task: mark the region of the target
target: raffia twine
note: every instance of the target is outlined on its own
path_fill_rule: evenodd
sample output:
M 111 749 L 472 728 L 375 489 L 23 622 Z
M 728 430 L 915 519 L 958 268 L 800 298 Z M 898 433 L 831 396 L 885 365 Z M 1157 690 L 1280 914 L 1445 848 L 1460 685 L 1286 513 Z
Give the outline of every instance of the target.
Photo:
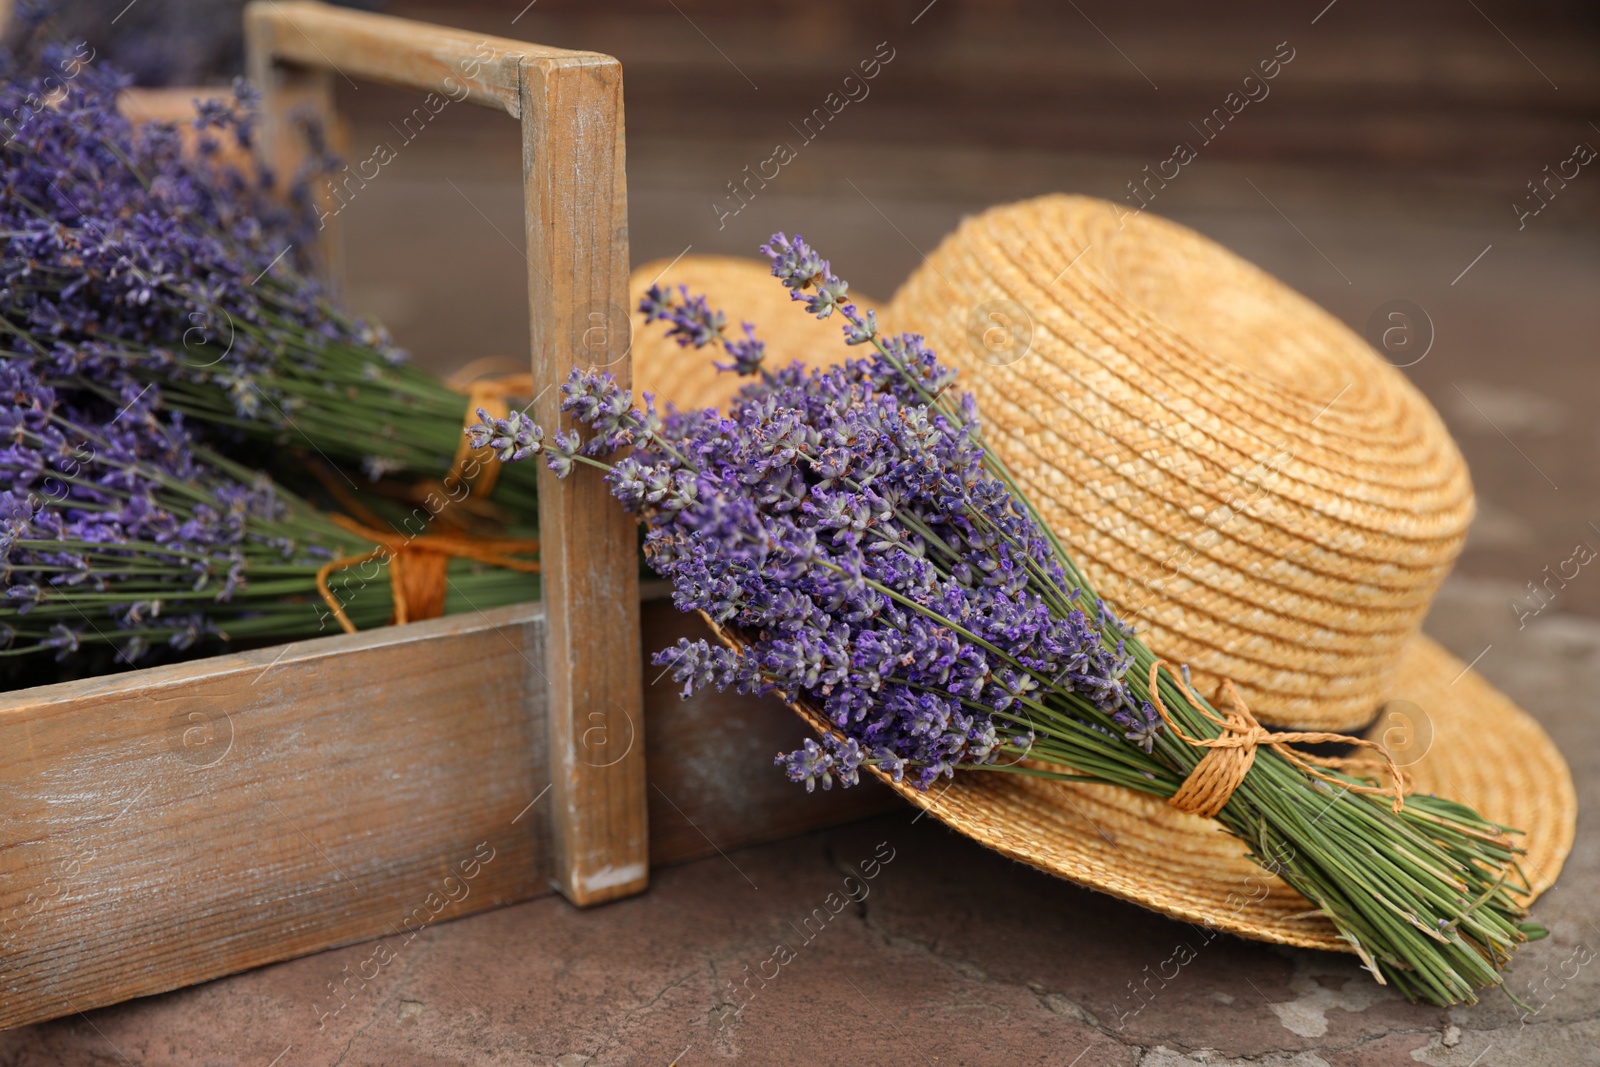
M 1249 772 L 1259 748 L 1264 745 L 1310 776 L 1352 792 L 1369 795 L 1393 795 L 1392 812 L 1400 814 L 1410 784 L 1387 749 L 1379 743 L 1351 735 L 1319 731 L 1271 731 L 1261 726 L 1229 679 L 1220 686 L 1218 704 L 1224 694 L 1232 709 L 1221 717 L 1204 704 L 1166 660 L 1156 660 L 1149 669 L 1150 700 L 1172 734 L 1189 745 L 1207 750 L 1169 802 L 1179 810 L 1209 818 L 1218 815 Z M 1170 714 L 1159 693 L 1159 671 L 1164 666 L 1177 686 L 1203 716 L 1223 729 L 1215 738 L 1197 738 L 1185 733 Z M 1290 747 L 1294 743 L 1342 743 L 1377 751 L 1382 759 L 1359 757 L 1319 757 Z M 1327 774 L 1322 767 L 1353 773 L 1381 767 L 1392 783 L 1387 787 L 1361 784 Z
M 516 557 L 539 552 L 538 538 L 487 539 L 463 534 L 432 534 L 420 536 L 381 530 L 382 520 L 329 478 L 323 482 L 356 518 L 335 514 L 329 518 L 346 530 L 374 544 L 372 549 L 330 561 L 317 570 L 316 582 L 319 593 L 346 633 L 357 632 L 328 583 L 335 571 L 386 555 L 394 609 L 391 621 L 395 626 L 443 615 L 449 562 L 459 557 L 523 573 L 540 573 L 540 562 Z M 500 419 L 509 413 L 508 397 L 532 394 L 532 375 L 527 373 L 501 373 L 485 378 L 485 372 L 510 362 L 499 356 L 470 361 L 446 382 L 467 395 L 462 431 L 476 422 L 479 408 Z M 466 483 L 472 495 L 482 498 L 492 493 L 502 464 L 492 452 L 474 461 L 472 446 L 463 431 L 450 470 L 437 488 Z
M 445 535 L 414 536 L 378 530 L 338 514 L 329 517 L 344 529 L 375 544 L 371 550 L 331 560 L 318 569 L 316 580 L 318 591 L 346 633 L 357 632 L 327 582 L 334 571 L 387 555 L 394 610 L 392 622 L 398 625 L 442 615 L 447 584 L 447 570 L 451 558 L 469 559 L 523 573 L 539 573 L 541 563 L 517 556 L 538 551 L 538 539 L 491 539 Z

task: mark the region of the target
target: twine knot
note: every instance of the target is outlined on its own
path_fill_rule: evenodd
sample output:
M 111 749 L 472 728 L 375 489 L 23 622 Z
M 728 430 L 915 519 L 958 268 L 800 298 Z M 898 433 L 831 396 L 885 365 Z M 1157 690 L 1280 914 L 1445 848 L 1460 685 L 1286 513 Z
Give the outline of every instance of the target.
M 377 529 L 383 522 L 318 465 L 312 469 L 337 501 L 364 523 L 336 513 L 328 517 L 346 530 L 375 544 L 370 550 L 332 560 L 317 570 L 316 583 L 319 593 L 347 634 L 357 630 L 327 582 L 333 571 L 385 556 L 388 564 L 393 606 L 391 621 L 395 626 L 443 615 L 450 559 L 465 558 L 525 573 L 539 573 L 539 562 L 514 556 L 538 553 L 538 539 L 489 539 L 452 534 L 411 535 Z M 516 363 L 498 356 L 472 360 L 446 382 L 450 387 L 467 394 L 463 427 L 473 425 L 479 407 L 502 419 L 509 412 L 508 397 L 532 394 L 532 375 L 525 373 L 489 373 Z M 501 463 L 493 453 L 476 461 L 464 433 L 443 483 L 423 483 L 417 491 L 438 490 L 455 499 L 449 483 L 466 484 L 471 498 L 485 499 L 494 489 Z
M 1378 742 L 1348 735 L 1317 731 L 1275 732 L 1264 728 L 1249 710 L 1231 680 L 1224 680 L 1219 696 L 1224 693 L 1232 709 L 1221 717 L 1205 705 L 1165 660 L 1158 660 L 1150 666 L 1149 681 L 1151 700 L 1169 730 L 1186 744 L 1208 750 L 1168 802 L 1183 811 L 1205 817 L 1215 817 L 1221 811 L 1250 770 L 1259 747 L 1270 747 L 1290 763 L 1314 777 L 1352 792 L 1370 795 L 1393 795 L 1392 810 L 1400 814 L 1409 784 L 1390 753 Z M 1158 683 L 1160 668 L 1165 667 L 1180 690 L 1201 714 L 1221 728 L 1219 737 L 1197 738 L 1183 733 L 1160 698 Z M 1292 742 L 1313 743 L 1338 742 L 1375 750 L 1381 754 L 1381 760 L 1365 757 L 1319 757 L 1291 748 Z M 1322 771 L 1322 767 L 1349 772 L 1381 766 L 1390 779 L 1391 786 L 1366 785 L 1335 777 Z
M 318 591 L 346 633 L 358 632 L 327 583 L 334 570 L 387 555 L 393 604 L 393 625 L 442 616 L 447 584 L 447 571 L 450 559 L 465 558 L 524 573 L 539 573 L 540 562 L 515 556 L 538 552 L 538 539 L 488 539 L 439 534 L 418 536 L 376 530 L 336 513 L 328 518 L 352 533 L 376 544 L 370 551 L 332 560 L 320 567 L 315 578 Z

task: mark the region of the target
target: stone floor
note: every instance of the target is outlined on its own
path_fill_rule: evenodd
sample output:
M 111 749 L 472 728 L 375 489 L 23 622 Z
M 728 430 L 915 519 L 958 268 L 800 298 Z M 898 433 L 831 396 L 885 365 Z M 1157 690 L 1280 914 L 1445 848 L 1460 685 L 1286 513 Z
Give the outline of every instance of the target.
M 1504 605 L 1515 586 L 1457 578 L 1448 584 L 1428 628 L 1461 657 L 1479 655 L 1482 672 L 1540 718 L 1572 761 L 1581 811 L 1577 843 L 1561 880 L 1535 908 L 1552 936 L 1521 951 L 1506 981 L 1529 1011 L 1496 992 L 1476 1006 L 1445 1009 L 1412 1005 L 1373 983 L 1350 957 L 1266 946 L 1224 936 L 1199 944 L 1194 928 L 1013 864 L 909 810 L 659 871 L 646 895 L 585 912 L 551 897 L 433 927 L 348 1003 L 333 998 L 332 985 L 371 953 L 363 945 L 327 952 L 154 997 L 0 1035 L 0 1067 L 90 1064 L 279 1067 L 467 1065 L 859 1064 L 1338 1067 L 1422 1063 L 1447 1067 L 1544 1067 L 1600 1064 L 1600 970 L 1589 966 L 1600 943 L 1600 835 L 1591 814 L 1600 802 L 1600 726 L 1592 694 L 1600 691 L 1600 621 L 1549 613 L 1519 632 Z M 858 905 L 801 928 L 846 876 L 875 870 Z M 1182 942 L 1196 955 L 1169 983 L 1146 983 Z M 795 951 L 770 980 L 748 980 L 783 941 Z

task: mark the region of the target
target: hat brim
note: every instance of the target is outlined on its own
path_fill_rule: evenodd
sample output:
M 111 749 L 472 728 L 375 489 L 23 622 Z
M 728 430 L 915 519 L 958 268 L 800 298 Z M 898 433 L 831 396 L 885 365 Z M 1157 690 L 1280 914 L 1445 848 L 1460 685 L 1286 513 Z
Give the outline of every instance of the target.
M 1330 922 L 1293 889 L 1249 859 L 1244 845 L 1213 820 L 1182 813 L 1163 800 L 1109 785 L 1059 782 L 1024 775 L 965 771 L 925 792 L 878 775 L 901 795 L 974 840 L 1033 867 L 1177 918 L 1255 939 L 1303 947 L 1353 951 Z M 1409 643 L 1391 682 L 1390 695 L 1427 710 L 1432 739 L 1424 756 L 1406 768 L 1418 791 L 1450 797 L 1472 806 L 1489 819 L 1523 831 L 1521 864 L 1530 884 L 1530 902 L 1554 882 L 1575 840 L 1576 799 L 1570 772 L 1555 745 L 1537 721 L 1432 640 L 1420 634 Z
M 906 799 L 975 841 L 1040 870 L 1177 918 L 1258 940 L 1311 948 L 1354 951 L 1328 920 L 1287 884 L 1249 859 L 1244 844 L 1210 820 L 1180 812 L 1162 800 L 1109 785 L 1059 782 L 1023 775 L 966 770 L 924 792 L 871 770 Z M 1430 638 L 1418 634 L 1409 639 L 1384 691 L 1387 701 L 1408 701 L 1421 712 L 1404 761 L 1418 791 L 1446 796 L 1470 805 L 1490 820 L 1521 830 L 1522 867 L 1529 884 L 1528 904 L 1555 881 L 1575 839 L 1576 797 L 1569 770 L 1559 751 L 1539 723 Z M 799 316 L 759 263 L 722 257 L 684 257 L 662 279 L 709 295 L 711 304 L 763 324 L 782 321 L 785 329 L 766 338 L 772 356 L 815 364 L 817 352 L 839 353 L 837 326 Z M 732 375 L 708 371 L 712 360 L 642 336 L 636 321 L 634 352 L 637 383 L 682 408 L 721 407 L 741 383 Z M 658 263 L 637 270 L 632 286 L 639 294 L 662 269 Z M 794 709 L 817 728 L 824 725 L 803 708 Z

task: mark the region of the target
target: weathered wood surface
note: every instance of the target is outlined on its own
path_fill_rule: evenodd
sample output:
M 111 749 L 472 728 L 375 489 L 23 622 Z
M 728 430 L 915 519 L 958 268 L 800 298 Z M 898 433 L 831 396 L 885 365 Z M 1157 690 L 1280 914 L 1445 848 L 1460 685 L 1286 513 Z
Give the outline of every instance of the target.
M 537 605 L 523 605 L 0 695 L 0 991 L 0 1026 L 17 1025 L 157 992 L 348 942 L 383 936 L 396 953 L 419 926 L 548 892 L 552 848 L 538 797 L 548 782 L 543 726 L 542 621 Z
M 562 423 L 557 386 L 574 364 L 606 367 L 626 384 L 629 379 L 627 292 L 628 261 L 621 69 L 611 56 L 552 48 L 314 4 L 257 0 L 246 11 L 251 74 L 263 88 L 263 148 L 281 175 L 293 174 L 307 147 L 288 121 L 291 109 L 304 104 L 332 125 L 332 78 L 368 78 L 503 110 L 521 122 L 530 323 L 537 417 L 550 431 Z M 631 521 L 615 506 L 595 470 L 583 470 L 563 483 L 541 470 L 541 557 L 549 633 L 545 666 L 550 752 L 555 774 L 551 812 L 557 884 L 571 900 L 588 905 L 639 891 L 647 884 L 648 859 L 638 635 L 635 533 Z M 324 239 L 330 264 L 337 266 L 343 252 L 331 226 Z
M 398 953 L 418 926 L 549 893 L 555 871 L 549 819 L 554 791 L 545 746 L 544 619 L 534 603 L 0 695 L 0 1029 L 178 987 L 350 942 L 375 939 L 376 967 Z M 807 736 L 798 718 L 777 702 L 704 692 L 682 701 L 678 686 L 652 669 L 645 689 L 652 861 L 659 866 L 801 833 L 894 807 L 899 799 L 875 784 L 807 796 L 785 780 L 770 760 Z M 706 633 L 701 621 L 654 599 L 643 604 L 645 652 Z M 335 1011 L 340 1002 L 330 990 L 317 1010 Z
M 559 889 L 583 905 L 642 890 L 651 856 L 665 864 L 857 817 L 894 802 L 885 791 L 868 789 L 799 803 L 769 755 L 800 742 L 804 729 L 782 706 L 708 694 L 682 703 L 671 684 L 653 686 L 647 710 L 640 640 L 653 650 L 700 625 L 659 601 L 646 606 L 650 629 L 641 636 L 634 527 L 590 471 L 564 482 L 541 482 L 545 605 L 525 605 L 0 695 L 0 1007 L 0 1028 L 68 1014 L 350 942 L 379 938 L 369 965 L 384 967 L 420 926 Z M 287 109 L 307 103 L 333 127 L 331 71 L 449 92 L 448 67 L 474 80 L 469 97 L 519 116 L 523 125 L 530 305 L 535 381 L 555 385 L 573 364 L 605 368 L 628 383 L 627 245 L 621 74 L 616 61 L 297 3 L 253 3 L 247 16 L 251 68 L 265 89 L 266 153 L 284 174 L 305 152 L 284 121 Z M 366 975 L 337 974 L 317 1010 L 335 1011 Z M 556 426 L 558 393 L 550 388 L 536 402 L 540 421 Z M 514 63 L 516 98 L 503 93 Z
M 263 34 L 272 54 L 281 62 L 305 68 L 326 70 L 342 78 L 370 80 L 433 92 L 504 111 L 514 118 L 523 118 L 521 69 L 529 62 L 617 61 L 597 53 L 567 50 L 464 30 L 333 7 L 311 0 L 258 0 L 246 9 L 252 33 Z
M 310 154 L 307 130 L 313 126 L 319 128 L 331 151 L 342 154 L 345 144 L 334 102 L 334 72 L 325 66 L 293 66 L 276 62 L 282 38 L 302 35 L 280 15 L 284 5 L 270 2 L 249 4 L 245 11 L 246 73 L 252 85 L 260 94 L 259 125 L 254 141 L 259 158 L 273 174 L 280 190 L 287 192 Z M 325 280 L 336 291 L 343 276 L 342 228 L 327 183 L 310 193 L 320 210 L 317 237 Z
M 542 588 L 549 621 L 545 678 L 549 687 L 549 747 L 554 774 L 551 812 L 557 883 L 570 900 L 585 905 L 641 891 L 648 881 L 648 853 L 635 521 L 612 500 L 599 470 L 583 465 L 562 481 L 541 465 L 539 480 Z M 523 160 L 529 296 L 536 419 L 549 431 L 575 425 L 560 410 L 560 383 L 575 365 L 609 370 L 626 387 L 630 383 L 627 226 L 621 69 L 615 60 L 597 55 L 525 59 L 522 69 Z

